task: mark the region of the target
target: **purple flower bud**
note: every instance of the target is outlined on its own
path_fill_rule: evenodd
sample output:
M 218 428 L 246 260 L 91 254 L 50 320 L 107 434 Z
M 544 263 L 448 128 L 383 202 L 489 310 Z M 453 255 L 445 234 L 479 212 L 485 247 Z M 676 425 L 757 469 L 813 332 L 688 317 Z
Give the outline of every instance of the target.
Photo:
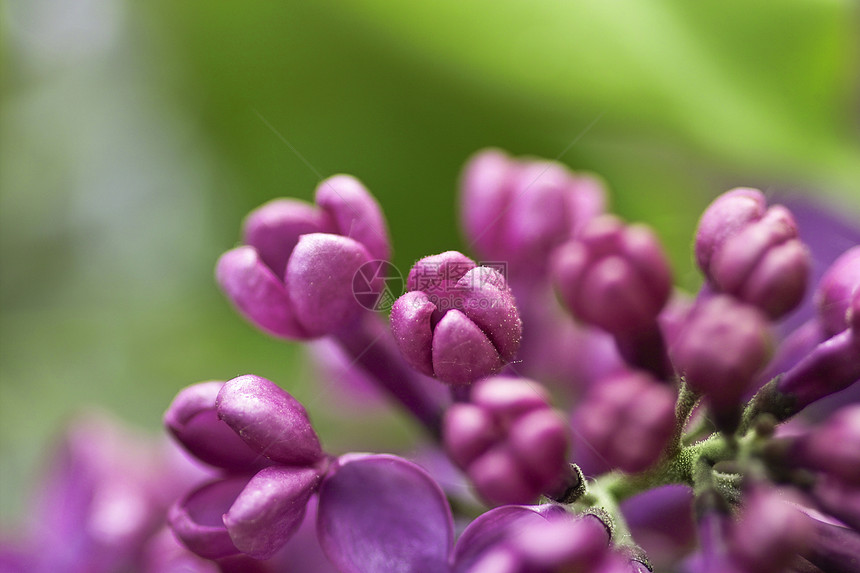
M 853 573 L 859 569 L 860 561 L 860 534 L 856 530 L 827 523 L 814 519 L 809 519 L 812 523 L 812 542 L 807 544 L 810 548 L 806 558 L 816 567 L 815 571 L 824 571 L 838 573 Z
M 378 204 L 360 183 L 352 177 L 341 175 L 324 180 L 317 189 L 317 207 L 292 199 L 280 199 L 267 203 L 251 213 L 245 220 L 243 236 L 246 245 L 227 252 L 217 261 L 216 278 L 223 291 L 245 317 L 264 331 L 282 338 L 305 339 L 330 334 L 349 325 L 362 310 L 352 293 L 352 280 L 360 266 L 374 259 L 385 260 L 391 255 L 386 227 Z
M 855 246 L 841 255 L 827 271 L 820 281 L 815 297 L 816 304 L 821 322 L 827 335 L 832 336 L 840 332 L 846 328 L 847 313 L 860 288 L 860 246 Z M 858 313 L 855 310 L 854 315 L 856 319 Z
M 497 548 L 507 546 L 507 541 L 533 525 L 543 523 L 547 520 L 570 519 L 570 515 L 560 505 L 552 504 L 534 506 L 504 505 L 490 510 L 475 518 L 465 529 L 460 536 L 455 547 L 453 572 L 458 573 L 474 573 L 474 565 L 479 561 L 489 566 L 481 559 Z
M 677 371 L 692 388 L 706 395 L 714 412 L 723 426 L 732 426 L 740 401 L 757 373 L 765 364 L 769 356 L 770 343 L 767 319 L 761 312 L 726 295 L 718 295 L 700 303 L 691 313 L 682 332 L 671 350 L 672 359 Z
M 169 524 L 182 543 L 196 554 L 209 559 L 218 559 L 242 553 L 258 559 L 268 559 L 286 543 L 301 524 L 309 498 L 316 491 L 322 476 L 315 468 L 270 466 L 251 477 L 235 477 L 214 481 L 197 488 L 173 506 L 168 517 Z
M 471 243 L 483 258 L 508 262 L 513 273 L 522 279 L 534 281 L 545 268 L 552 250 L 571 237 L 586 222 L 604 210 L 605 193 L 601 184 L 596 179 L 575 175 L 560 163 L 545 161 L 518 161 L 495 149 L 489 149 L 476 154 L 465 167 L 462 179 L 462 214 L 464 231 Z
M 168 516 L 168 522 L 175 535 L 189 550 L 202 557 L 209 559 L 217 559 L 240 553 L 231 540 L 222 518 L 248 482 L 248 476 L 240 476 L 207 483 L 191 492 L 172 506 Z
M 820 426 L 795 440 L 789 454 L 791 463 L 830 474 L 848 483 L 860 486 L 860 405 L 846 406 L 839 410 Z
M 405 360 L 415 369 L 450 384 L 469 384 L 480 378 L 497 372 L 517 355 L 523 327 L 513 297 L 507 286 L 503 276 L 493 269 L 475 266 L 474 262 L 459 253 L 447 252 L 420 260 L 409 273 L 407 284 L 410 291 L 398 299 L 393 306 L 390 319 L 392 331 Z
M 170 432 L 185 449 L 197 458 L 211 465 L 234 471 L 255 471 L 270 463 L 268 459 L 252 449 L 226 424 L 217 418 L 216 399 L 224 383 L 213 381 L 196 384 L 188 387 L 179 392 L 164 415 L 164 423 Z
M 728 237 L 731 237 L 750 224 L 760 220 L 766 211 L 766 199 L 759 190 L 747 188 L 737 188 L 722 194 L 713 201 L 701 216 L 696 232 L 695 251 L 696 260 L 706 277 L 711 279 L 710 269 L 712 258 Z
M 507 548 L 517 566 L 509 570 L 519 573 L 551 573 L 557 571 L 574 571 L 586 573 L 629 573 L 631 569 L 628 561 L 610 549 L 608 533 L 604 525 L 592 515 L 577 519 L 556 519 L 534 524 L 509 540 Z M 491 568 L 479 569 L 491 572 Z
M 553 276 L 560 298 L 578 319 L 602 328 L 614 334 L 645 330 L 653 326 L 658 314 L 668 300 L 671 289 L 671 273 L 668 262 L 654 234 L 642 225 L 626 226 L 613 216 L 601 216 L 589 222 L 577 239 L 558 248 L 553 257 Z
M 746 502 L 737 523 L 733 527 L 731 537 L 731 550 L 736 559 L 745 565 L 748 571 L 760 573 L 780 573 L 802 552 L 809 541 L 812 532 L 810 519 L 776 492 L 760 490 L 755 490 L 745 496 Z
M 450 407 L 443 422 L 443 441 L 451 457 L 468 475 L 483 498 L 493 504 L 528 503 L 541 494 L 553 491 L 561 486 L 568 471 L 567 454 L 569 447 L 568 429 L 560 415 L 549 406 L 546 393 L 537 383 L 520 379 L 501 377 L 490 377 L 477 382 L 473 387 L 471 403 L 457 403 Z
M 309 498 L 316 491 L 321 479 L 321 473 L 314 468 L 298 467 L 272 466 L 260 471 L 245 485 L 223 517 L 223 522 L 234 544 L 240 551 L 257 559 L 268 559 L 289 540 L 301 524 Z
M 280 464 L 291 465 L 307 465 L 319 463 L 324 457 L 319 441 L 303 406 L 288 393 L 270 381 L 258 376 L 246 375 L 227 381 L 218 394 L 216 403 L 218 418 L 227 424 L 253 450 Z
M 717 198 L 702 215 L 696 235 L 696 257 L 701 269 L 717 291 L 729 293 L 748 303 L 759 307 L 772 318 L 781 317 L 799 304 L 804 294 L 810 270 L 810 258 L 806 247 L 799 241 L 796 223 L 790 212 L 780 205 L 765 210 L 765 198 L 758 190 L 741 188 L 726 193 Z
M 779 378 L 775 388 L 781 393 L 792 396 L 792 410 L 795 412 L 817 400 L 846 388 L 860 379 L 860 329 L 850 328 L 818 345 L 798 363 Z
M 668 387 L 644 372 L 626 372 L 599 382 L 592 387 L 577 410 L 573 424 L 579 435 L 613 467 L 632 473 L 644 470 L 658 461 L 660 454 L 672 435 L 675 423 L 675 393 Z
M 386 260 L 390 258 L 391 251 L 386 222 L 378 202 L 356 178 L 348 175 L 335 175 L 321 182 L 316 189 L 315 200 L 317 204 L 330 218 L 334 224 L 334 233 L 353 239 L 363 245 L 374 259 Z
M 825 474 L 817 477 L 810 495 L 822 510 L 860 532 L 860 488 L 856 482 L 850 482 L 842 479 L 838 476 Z

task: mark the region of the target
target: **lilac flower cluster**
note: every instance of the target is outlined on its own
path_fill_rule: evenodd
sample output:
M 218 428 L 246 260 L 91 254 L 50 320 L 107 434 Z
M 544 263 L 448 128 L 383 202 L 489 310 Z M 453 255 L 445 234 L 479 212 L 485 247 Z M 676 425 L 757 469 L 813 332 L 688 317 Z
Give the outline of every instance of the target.
M 424 427 L 431 448 L 448 456 L 450 467 L 388 453 L 330 453 L 324 449 L 304 407 L 279 385 L 254 374 L 192 385 L 180 391 L 165 414 L 164 422 L 177 443 L 209 469 L 162 513 L 175 538 L 150 532 L 131 544 L 150 559 L 139 571 L 293 571 L 496 573 L 641 573 L 658 570 L 704 573 L 860 572 L 860 408 L 835 396 L 860 380 L 860 230 L 851 230 L 854 247 L 828 260 L 801 242 L 813 229 L 798 225 L 791 211 L 752 189 L 734 189 L 717 198 L 703 213 L 695 237 L 695 258 L 705 282 L 695 298 L 674 289 L 670 265 L 655 232 L 606 213 L 603 184 L 554 162 L 515 158 L 491 149 L 471 158 L 462 177 L 462 225 L 475 259 L 453 250 L 421 258 L 408 273 L 404 292 L 391 292 L 388 232 L 379 204 L 355 178 L 337 175 L 320 183 L 314 205 L 287 199 L 270 202 L 247 216 L 242 245 L 220 257 L 215 274 L 223 292 L 246 319 L 268 334 L 295 341 L 326 340 L 315 356 L 348 367 L 342 384 L 355 377 L 376 385 Z M 829 268 L 811 289 L 814 305 L 802 305 L 816 264 Z M 797 307 L 790 333 L 775 327 Z M 469 495 L 450 486 L 454 478 L 472 484 Z M 389 318 L 376 310 L 390 306 Z

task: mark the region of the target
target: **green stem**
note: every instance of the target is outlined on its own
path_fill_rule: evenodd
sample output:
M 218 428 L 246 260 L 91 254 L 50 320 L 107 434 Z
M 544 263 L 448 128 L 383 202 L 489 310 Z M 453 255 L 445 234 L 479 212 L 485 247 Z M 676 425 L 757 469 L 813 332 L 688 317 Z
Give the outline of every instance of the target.
M 692 389 L 682 380 L 679 395 L 676 403 L 675 412 L 676 423 L 672 437 L 664 454 L 664 458 L 670 459 L 678 455 L 683 447 L 682 442 L 683 433 L 692 411 L 695 407 L 701 397 L 700 393 Z

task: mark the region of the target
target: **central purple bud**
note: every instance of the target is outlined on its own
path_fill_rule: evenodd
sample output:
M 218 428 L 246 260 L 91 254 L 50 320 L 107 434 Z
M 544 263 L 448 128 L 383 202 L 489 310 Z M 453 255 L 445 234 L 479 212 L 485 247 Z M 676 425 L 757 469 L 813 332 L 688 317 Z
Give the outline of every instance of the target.
M 502 377 L 491 377 L 480 381 L 473 387 L 471 403 L 458 403 L 449 408 L 443 424 L 444 443 L 452 459 L 469 475 L 480 495 L 490 503 L 501 504 L 518 504 L 531 502 L 542 493 L 552 493 L 561 486 L 568 469 L 567 456 L 569 448 L 568 426 L 560 414 L 551 408 L 545 390 L 538 383 L 522 379 Z
M 410 271 L 407 281 L 408 292 L 396 301 L 391 310 L 391 326 L 396 341 L 406 361 L 420 372 L 450 384 L 469 384 L 478 379 L 498 372 L 515 357 L 522 336 L 522 325 L 514 299 L 503 276 L 496 270 L 486 267 L 479 267 L 469 258 L 457 252 L 451 251 L 421 259 Z

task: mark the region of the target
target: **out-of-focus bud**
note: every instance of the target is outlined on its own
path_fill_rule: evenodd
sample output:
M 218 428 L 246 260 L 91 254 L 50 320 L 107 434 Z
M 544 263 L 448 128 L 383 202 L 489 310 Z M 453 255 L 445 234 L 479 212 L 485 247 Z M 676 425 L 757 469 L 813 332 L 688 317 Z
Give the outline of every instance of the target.
M 516 279 L 535 280 L 545 269 L 551 252 L 556 247 L 573 236 L 583 224 L 604 210 L 605 192 L 601 183 L 593 178 L 572 173 L 564 166 L 556 162 L 532 160 L 517 160 L 496 149 L 489 149 L 478 153 L 467 163 L 462 178 L 461 212 L 465 234 L 480 256 L 488 260 L 507 261 Z
M 644 372 L 625 372 L 599 382 L 593 386 L 577 410 L 573 424 L 579 435 L 610 465 L 630 473 L 643 471 L 658 461 L 660 454 L 672 435 L 675 423 L 674 412 L 676 397 L 671 389 Z
M 640 225 L 626 226 L 613 216 L 601 216 L 587 224 L 577 239 L 557 248 L 552 263 L 554 283 L 561 299 L 577 318 L 617 335 L 652 328 L 659 313 L 669 298 L 672 278 L 668 261 L 656 237 L 647 227 Z
M 742 398 L 759 370 L 766 364 L 770 351 L 770 339 L 767 319 L 760 311 L 729 296 L 718 295 L 699 304 L 688 317 L 686 324 L 671 350 L 672 359 L 677 371 L 692 388 L 702 393 L 707 397 L 719 424 L 726 430 L 733 430 L 737 422 L 738 409 Z
M 847 329 L 820 344 L 797 364 L 777 379 L 776 389 L 783 394 L 792 396 L 792 413 L 798 411 L 809 404 L 824 397 L 844 389 L 860 380 L 860 330 L 852 324 L 852 328 Z M 849 311 L 849 318 L 860 313 Z M 854 296 L 859 302 L 860 296 Z
M 390 318 L 393 335 L 404 358 L 416 370 L 450 384 L 469 384 L 482 377 L 496 373 L 514 358 L 519 347 L 522 333 L 522 325 L 514 299 L 503 276 L 495 270 L 485 267 L 476 267 L 475 263 L 460 253 L 451 251 L 419 260 L 410 272 L 407 282 L 409 291 L 394 303 Z
M 779 205 L 767 209 L 765 199 L 761 192 L 754 189 L 739 188 L 720 195 L 703 213 L 696 234 L 696 260 L 715 291 L 731 294 L 748 303 L 759 307 L 772 318 L 781 317 L 799 304 L 804 294 L 809 274 L 810 260 L 808 251 L 798 238 L 797 227 L 791 212 Z
M 747 571 L 761 573 L 780 573 L 788 567 L 809 543 L 812 532 L 812 525 L 809 518 L 775 492 L 761 490 L 754 490 L 746 494 L 746 503 L 738 521 L 732 529 L 730 547 L 735 559 L 744 565 Z
M 243 226 L 244 245 L 222 255 L 217 264 L 216 278 L 225 294 L 248 320 L 266 332 L 283 338 L 306 339 L 330 334 L 349 325 L 362 310 L 352 291 L 353 278 L 361 265 L 373 260 L 386 260 L 391 254 L 385 222 L 377 202 L 357 180 L 344 174 L 321 181 L 316 193 L 317 207 L 293 199 L 278 199 L 265 204 L 248 215 Z
M 568 428 L 560 414 L 549 406 L 547 393 L 538 383 L 522 379 L 503 377 L 490 377 L 477 382 L 472 389 L 472 402 L 455 404 L 447 411 L 443 424 L 443 438 L 446 449 L 451 457 L 470 477 L 481 497 L 492 504 L 519 504 L 531 502 L 542 493 L 555 494 L 557 490 L 565 485 L 565 480 L 570 471 L 567 459 L 569 444 Z
M 832 336 L 844 330 L 847 326 L 848 313 L 860 287 L 860 246 L 855 246 L 844 253 L 831 265 L 819 283 L 815 296 L 815 300 L 820 321 L 827 335 Z M 860 321 L 856 310 L 852 315 L 852 320 Z
M 839 410 L 820 426 L 795 440 L 789 454 L 790 463 L 835 476 L 847 483 L 860 487 L 860 405 L 846 406 Z

